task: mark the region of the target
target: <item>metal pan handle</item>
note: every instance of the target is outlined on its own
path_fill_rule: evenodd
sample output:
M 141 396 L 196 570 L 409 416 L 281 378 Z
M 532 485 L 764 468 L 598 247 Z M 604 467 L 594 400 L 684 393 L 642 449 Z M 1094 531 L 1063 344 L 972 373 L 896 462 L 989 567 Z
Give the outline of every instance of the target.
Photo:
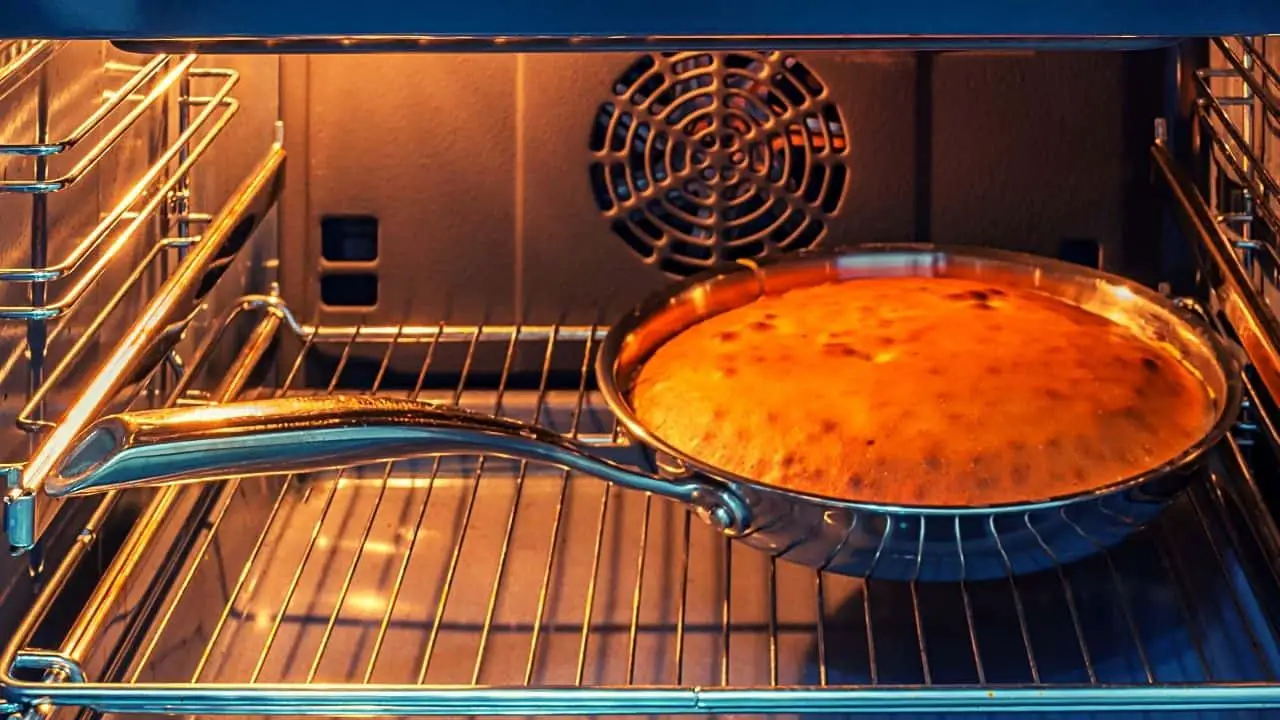
M 483 454 L 548 463 L 587 473 L 623 486 L 677 500 L 697 508 L 710 523 L 727 534 L 741 534 L 751 525 L 748 504 L 728 485 L 694 473 L 671 478 L 650 474 L 597 457 L 586 447 L 549 430 L 523 423 L 417 401 L 366 396 L 311 396 L 132 412 L 105 417 L 87 428 L 46 481 L 45 490 L 52 496 L 96 493 L 125 487 L 152 486 L 252 476 L 320 471 L 348 465 L 435 455 Z

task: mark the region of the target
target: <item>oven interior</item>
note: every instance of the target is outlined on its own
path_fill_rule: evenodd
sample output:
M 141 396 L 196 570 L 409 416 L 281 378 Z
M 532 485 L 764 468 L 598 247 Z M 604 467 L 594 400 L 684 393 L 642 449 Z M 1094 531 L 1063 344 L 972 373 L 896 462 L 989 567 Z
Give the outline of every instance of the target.
M 129 52 L 104 41 L 6 41 L 0 45 L 0 399 L 0 446 L 10 487 L 5 526 L 17 551 L 0 566 L 3 709 L 32 719 L 53 714 L 681 714 L 1162 710 L 1250 712 L 1280 701 L 1280 536 L 1273 517 L 1277 460 L 1274 288 L 1280 205 L 1280 40 L 1259 35 L 1131 49 L 783 50 L 320 54 Z M 1214 482 L 1192 490 L 1158 522 L 1112 550 L 1032 576 L 956 584 L 867 582 L 808 570 L 731 543 L 681 507 L 561 470 L 489 456 L 402 461 L 299 476 L 126 492 L 62 501 L 22 494 L 22 478 L 65 428 L 112 409 L 342 391 L 420 398 L 534 421 L 626 457 L 635 453 L 595 391 L 590 364 L 610 321 L 664 284 L 717 263 L 810 247 L 888 241 L 972 244 L 1028 251 L 1104 268 L 1184 298 L 1249 352 L 1248 408 L 1214 460 Z

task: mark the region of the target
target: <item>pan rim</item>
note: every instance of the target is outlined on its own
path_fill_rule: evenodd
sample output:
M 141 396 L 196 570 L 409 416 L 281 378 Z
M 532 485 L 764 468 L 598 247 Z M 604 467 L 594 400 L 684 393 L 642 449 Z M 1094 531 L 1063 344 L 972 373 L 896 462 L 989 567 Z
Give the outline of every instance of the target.
M 596 380 L 606 403 L 630 437 L 649 450 L 673 457 L 688 471 L 719 483 L 761 491 L 836 510 L 931 516 L 1001 515 L 1051 510 L 1125 493 L 1194 464 L 1221 441 L 1236 421 L 1244 393 L 1239 356 L 1231 351 L 1227 340 L 1203 323 L 1193 321 L 1189 314 L 1170 299 L 1130 279 L 1118 275 L 1032 254 L 984 247 L 922 243 L 869 243 L 803 251 L 787 256 L 711 269 L 679 281 L 649 296 L 609 328 L 595 361 Z M 628 393 L 620 384 L 619 367 L 625 341 L 663 309 L 697 289 L 723 279 L 780 266 L 833 263 L 843 258 L 900 252 L 925 258 L 984 260 L 1044 268 L 1127 289 L 1136 299 L 1159 309 L 1203 343 L 1223 381 L 1223 400 L 1212 425 L 1200 438 L 1175 456 L 1139 473 L 1086 490 L 1010 502 L 960 505 L 899 504 L 842 498 L 813 493 L 763 482 L 712 465 L 680 450 L 656 435 L 636 416 Z

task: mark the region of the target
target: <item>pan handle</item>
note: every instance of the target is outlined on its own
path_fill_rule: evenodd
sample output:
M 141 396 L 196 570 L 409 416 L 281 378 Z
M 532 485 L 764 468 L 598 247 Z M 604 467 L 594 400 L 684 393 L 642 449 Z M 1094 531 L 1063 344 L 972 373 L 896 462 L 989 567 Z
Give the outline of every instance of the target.
M 629 488 L 649 492 L 691 505 L 711 524 L 727 534 L 741 534 L 751 526 L 748 503 L 728 484 L 693 473 L 669 478 L 648 473 L 595 456 L 586 446 L 534 425 L 411 400 L 364 396 L 301 396 L 295 397 L 131 412 L 105 417 L 86 429 L 44 484 L 49 496 L 98 493 L 125 487 L 152 486 L 252 476 L 320 471 L 349 465 L 435 455 L 482 454 L 548 463 L 590 474 Z

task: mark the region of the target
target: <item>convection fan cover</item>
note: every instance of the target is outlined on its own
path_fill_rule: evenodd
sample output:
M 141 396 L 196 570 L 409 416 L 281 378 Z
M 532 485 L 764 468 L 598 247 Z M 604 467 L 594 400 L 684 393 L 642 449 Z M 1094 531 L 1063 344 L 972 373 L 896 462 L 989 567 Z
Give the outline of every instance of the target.
M 846 124 L 822 80 L 794 56 L 776 52 L 691 52 L 642 55 L 615 81 L 610 99 L 599 105 L 589 143 L 596 157 L 589 170 L 595 199 L 616 233 L 639 255 L 671 275 L 682 276 L 725 262 L 811 247 L 823 240 L 827 220 L 840 210 L 848 182 Z

